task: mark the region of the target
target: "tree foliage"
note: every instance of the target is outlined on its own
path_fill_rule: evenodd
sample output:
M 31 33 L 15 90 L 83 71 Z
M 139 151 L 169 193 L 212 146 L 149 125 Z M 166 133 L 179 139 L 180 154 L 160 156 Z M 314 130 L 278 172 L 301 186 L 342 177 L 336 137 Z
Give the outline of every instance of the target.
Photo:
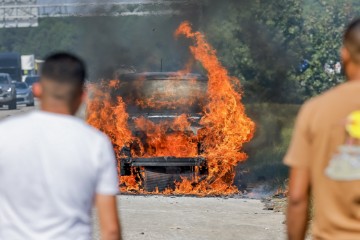
M 0 29 L 0 51 L 17 52 L 24 54 L 35 54 L 38 58 L 42 58 L 51 52 L 58 51 L 73 51 L 77 49 L 79 35 L 81 34 L 79 26 L 75 19 L 61 19 L 47 18 L 45 19 L 40 19 L 39 27 L 29 28 L 10 28 Z
M 264 0 L 249 1 L 226 1 L 227 5 L 222 3 L 215 13 L 210 11 L 209 21 L 204 26 L 205 31 L 221 57 L 224 64 L 228 66 L 230 73 L 237 76 L 242 80 L 245 91 L 246 101 L 299 102 L 318 94 L 328 89 L 342 81 L 341 74 L 329 74 L 324 71 L 324 65 L 332 63 L 331 68 L 339 60 L 339 50 L 341 46 L 343 29 L 349 21 L 359 13 L 359 3 L 354 2 L 330 0 L 324 1 L 311 1 L 293 0 L 280 0 L 271 2 Z M 301 62 L 307 62 L 310 66 L 305 70 L 300 68 Z
M 306 96 L 314 96 L 334 86 L 343 81 L 343 77 L 332 73 L 327 73 L 324 69 L 325 64 L 333 64 L 341 61 L 339 53 L 342 43 L 342 37 L 345 26 L 349 22 L 356 16 L 355 6 L 352 3 L 333 0 L 326 1 L 314 1 L 319 5 L 316 7 L 321 14 L 311 11 L 306 14 L 304 32 L 302 41 L 305 43 L 303 51 L 303 56 L 308 59 L 309 59 L 311 67 L 302 74 L 296 77 L 297 81 L 299 81 Z
M 222 9 L 213 14 L 208 17 L 209 21 L 205 26 L 205 31 L 217 50 L 223 62 L 229 69 L 231 74 L 235 75 L 240 78 L 243 82 L 247 99 L 251 101 L 257 100 L 266 101 L 289 101 L 297 98 L 297 83 L 289 75 L 295 68 L 298 65 L 299 59 L 298 53 L 301 49 L 301 42 L 299 37 L 303 27 L 302 9 L 299 0 L 281 0 L 274 2 L 255 0 L 257 1 L 242 1 L 242 5 L 235 1 L 228 1 L 228 4 L 222 4 Z

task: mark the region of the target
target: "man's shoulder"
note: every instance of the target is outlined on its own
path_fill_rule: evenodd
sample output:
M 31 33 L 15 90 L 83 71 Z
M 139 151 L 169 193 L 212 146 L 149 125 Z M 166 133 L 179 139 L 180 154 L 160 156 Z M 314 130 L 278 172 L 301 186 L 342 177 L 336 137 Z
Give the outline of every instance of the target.
M 41 128 L 45 127 L 43 123 L 45 122 L 58 121 L 58 118 L 45 118 L 40 114 L 36 111 L 8 117 L 4 119 L 0 120 L 0 131 L 12 130 L 15 129 L 17 130 L 33 128 L 36 126 Z M 88 124 L 84 121 L 75 117 L 69 116 L 65 116 L 67 117 L 60 120 L 64 120 L 68 124 L 64 125 L 56 123 L 57 126 L 60 127 L 62 126 L 64 131 L 72 131 L 75 129 L 80 134 L 85 135 L 89 139 L 96 141 L 107 141 L 108 137 L 104 133 Z M 65 128 L 69 126 L 69 120 L 70 122 L 71 128 Z
M 86 131 L 90 138 L 91 137 L 99 141 L 109 141 L 109 139 L 107 135 L 96 128 L 83 121 L 79 120 L 78 125 L 79 123 L 82 127 L 84 131 Z
M 26 114 L 21 114 L 13 116 L 9 116 L 5 118 L 0 120 L 0 129 L 5 130 L 13 126 L 20 126 L 29 121 L 30 118 L 31 120 L 32 114 L 33 113 L 24 113 Z
M 306 110 L 311 110 L 312 108 L 315 112 L 317 109 L 321 109 L 325 107 L 323 106 L 331 106 L 332 101 L 333 102 L 339 102 L 339 100 L 341 100 L 342 95 L 346 94 L 346 91 L 345 91 L 348 87 L 347 83 L 343 83 L 331 89 L 326 91 L 323 93 L 311 98 L 304 103 L 302 108 Z M 342 96 L 345 97 L 347 96 Z
M 318 106 L 319 101 L 321 101 L 320 96 L 315 96 L 317 97 L 313 97 L 305 101 L 302 105 L 300 109 L 300 113 L 302 113 L 302 115 L 307 114 L 311 114 L 311 112 L 316 111 L 316 109 Z

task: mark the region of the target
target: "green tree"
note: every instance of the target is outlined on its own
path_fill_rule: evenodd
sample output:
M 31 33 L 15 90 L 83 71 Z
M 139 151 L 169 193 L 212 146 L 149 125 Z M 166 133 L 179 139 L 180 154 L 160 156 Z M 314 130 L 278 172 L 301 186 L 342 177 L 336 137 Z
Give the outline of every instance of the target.
M 343 81 L 343 77 L 337 74 L 327 73 L 324 69 L 325 64 L 329 64 L 332 69 L 335 62 L 340 62 L 339 50 L 342 44 L 342 39 L 343 31 L 346 25 L 356 14 L 356 9 L 351 2 L 338 1 L 334 0 L 330 0 L 326 1 L 316 1 L 311 5 L 318 11 L 307 11 L 305 18 L 305 24 L 303 36 L 304 48 L 302 51 L 304 56 L 309 60 L 311 67 L 303 74 L 297 76 L 297 80 L 301 83 L 302 88 L 305 92 L 305 96 L 314 96 L 338 84 Z
M 223 63 L 228 67 L 230 74 L 234 75 L 241 79 L 245 92 L 245 100 L 252 102 L 256 101 L 267 102 L 301 102 L 326 90 L 341 82 L 343 78 L 338 74 L 327 74 L 324 70 L 325 64 L 333 62 L 331 67 L 340 60 L 339 55 L 343 30 L 345 26 L 352 18 L 360 13 L 360 2 L 325 0 L 319 1 L 283 0 L 269 2 L 265 0 L 245 1 L 222 1 L 214 8 L 213 3 L 209 3 L 203 26 L 203 30 L 216 49 Z M 305 60 L 309 61 L 310 67 L 305 71 L 300 71 L 299 66 Z
M 18 52 L 22 54 L 34 54 L 38 57 L 41 58 L 45 56 L 50 52 L 57 51 L 76 51 L 79 42 L 78 40 L 81 28 L 78 24 L 76 19 L 70 19 L 72 18 L 65 19 L 45 18 L 39 20 L 39 26 L 34 28 L 18 28 L 0 29 L 0 51 Z
M 240 78 L 245 89 L 245 96 L 247 101 L 270 101 L 274 102 L 293 101 L 299 101 L 299 85 L 293 75 L 300 61 L 301 57 L 299 53 L 301 49 L 301 33 L 303 30 L 303 20 L 301 0 L 287 0 L 273 1 L 257 0 L 255 1 L 241 1 L 240 5 L 238 1 L 226 1 L 226 5 L 222 2 L 217 11 L 213 12 L 209 11 L 208 21 L 203 28 L 209 39 L 218 51 L 220 58 L 228 68 L 231 74 Z

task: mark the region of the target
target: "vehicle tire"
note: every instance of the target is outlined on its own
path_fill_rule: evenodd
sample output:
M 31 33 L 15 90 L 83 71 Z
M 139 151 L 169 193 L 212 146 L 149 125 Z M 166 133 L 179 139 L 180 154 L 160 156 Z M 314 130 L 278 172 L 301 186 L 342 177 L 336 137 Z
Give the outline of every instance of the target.
M 35 106 L 34 102 L 31 103 L 25 105 L 28 107 Z
M 17 109 L 17 106 L 16 99 L 15 99 L 9 103 L 8 108 L 9 110 L 13 110 Z

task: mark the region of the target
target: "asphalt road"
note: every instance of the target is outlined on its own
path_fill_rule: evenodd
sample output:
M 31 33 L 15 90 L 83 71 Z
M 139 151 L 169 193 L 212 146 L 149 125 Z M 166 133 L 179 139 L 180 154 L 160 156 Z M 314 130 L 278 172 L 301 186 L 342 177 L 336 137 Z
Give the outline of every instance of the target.
M 16 110 L 8 110 L 7 106 L 4 106 L 0 107 L 0 120 L 5 118 L 11 116 L 23 113 L 28 112 L 35 109 L 38 105 L 36 101 L 36 107 L 27 107 L 24 105 L 18 105 Z
M 275 213 L 272 211 L 263 210 L 264 206 L 259 200 L 246 199 L 224 198 L 206 198 L 184 197 L 154 196 L 128 196 L 124 195 L 118 197 L 119 207 L 118 211 L 121 219 L 123 231 L 123 236 L 125 240 L 280 240 L 285 239 L 284 230 L 284 215 L 281 213 Z M 96 228 L 94 239 L 100 239 Z
M 160 196 L 136 196 L 122 195 L 118 197 L 119 207 L 118 211 L 121 219 L 124 240 L 228 240 L 232 239 L 241 240 L 276 240 L 285 239 L 284 230 L 284 215 L 281 213 L 275 213 L 272 211 L 263 210 L 264 206 L 259 200 L 230 198 L 207 198 Z M 33 110 L 38 107 L 32 107 L 18 106 L 17 110 L 7 110 L 6 107 L 0 108 L 0 120 L 13 115 L 20 114 Z M 94 239 L 99 239 L 98 225 L 94 214 Z

